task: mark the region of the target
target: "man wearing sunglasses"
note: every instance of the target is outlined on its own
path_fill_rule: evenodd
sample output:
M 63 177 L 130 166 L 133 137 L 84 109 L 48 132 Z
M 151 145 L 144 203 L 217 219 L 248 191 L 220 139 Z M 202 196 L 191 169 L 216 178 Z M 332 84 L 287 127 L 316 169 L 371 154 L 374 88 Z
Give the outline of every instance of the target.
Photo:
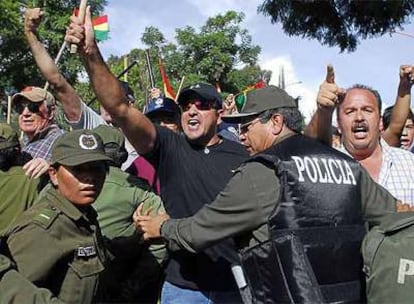
M 25 88 L 20 92 L 12 96 L 12 106 L 15 113 L 18 114 L 18 122 L 20 129 L 23 133 L 23 147 L 22 151 L 30 154 L 34 159 L 39 158 L 50 162 L 51 154 L 51 146 L 58 137 L 64 133 L 55 122 L 55 100 L 52 94 L 42 88 L 30 86 Z
M 217 134 L 217 122 L 221 114 L 222 101 L 220 96 L 212 85 L 198 84 L 183 89 L 178 99 L 178 103 L 182 110 L 181 123 L 183 135 L 175 133 L 168 129 L 154 124 L 139 110 L 127 106 L 126 99 L 115 77 L 111 73 L 103 60 L 96 43 L 91 28 L 90 12 L 87 8 L 85 27 L 76 16 L 71 17 L 71 23 L 66 35 L 66 42 L 79 44 L 78 50 L 82 57 L 98 100 L 108 111 L 138 152 L 150 161 L 157 170 L 161 186 L 161 195 L 167 211 L 175 218 L 190 216 L 212 200 L 224 187 L 239 164 L 247 158 L 247 153 L 240 144 L 220 138 Z M 196 254 L 182 253 L 173 253 L 166 270 L 167 274 L 161 297 L 161 303 L 204 303 L 208 301 L 212 303 L 237 303 L 241 301 L 236 285 L 230 270 L 230 264 L 224 256 L 229 254 L 230 258 L 236 260 L 235 253 L 223 245 Z
M 149 216 L 137 209 L 134 216 L 137 225 L 144 233 L 144 239 L 163 237 L 172 253 L 185 249 L 190 252 L 200 252 L 222 240 L 233 236 L 240 250 L 242 265 L 246 280 L 243 285 L 250 290 L 253 299 L 248 303 L 308 303 L 361 302 L 362 274 L 361 257 L 359 251 L 361 240 L 365 233 L 365 220 L 375 223 L 384 215 L 396 211 L 397 203 L 395 198 L 372 180 L 368 173 L 356 162 L 342 153 L 315 140 L 301 135 L 302 117 L 293 98 L 278 87 L 271 86 L 248 93 L 245 105 L 239 114 L 223 117 L 224 121 L 240 123 L 240 140 L 253 157 L 237 169 L 233 177 L 212 203 L 207 204 L 192 217 L 179 219 L 163 214 L 153 217 Z

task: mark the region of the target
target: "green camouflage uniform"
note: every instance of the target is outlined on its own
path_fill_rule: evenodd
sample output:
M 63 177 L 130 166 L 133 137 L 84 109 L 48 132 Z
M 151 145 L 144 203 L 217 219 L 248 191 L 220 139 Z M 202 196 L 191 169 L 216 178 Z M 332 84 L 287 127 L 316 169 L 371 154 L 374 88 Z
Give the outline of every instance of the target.
M 39 288 L 29 281 L 14 269 L 10 260 L 6 256 L 0 255 L 0 303 L 5 304 L 14 304 L 12 303 L 21 304 L 65 304 L 55 297 L 53 295 L 49 290 L 43 288 Z
M 61 196 L 52 186 L 48 185 L 36 205 L 19 217 L 7 234 L 7 245 L 20 273 L 38 286 L 48 289 L 61 300 L 66 303 L 91 303 L 97 291 L 99 274 L 105 270 L 106 254 L 96 217 L 96 213 L 91 206 L 86 206 L 82 211 Z
M 12 259 L 21 275 L 38 287 L 47 289 L 52 295 L 65 303 L 78 303 L 87 304 L 99 300 L 100 293 L 98 283 L 104 270 L 107 259 L 107 253 L 96 217 L 96 212 L 91 205 L 78 205 L 64 197 L 59 190 L 59 185 L 55 187 L 50 183 L 41 193 L 38 198 L 37 203 L 18 217 L 5 234 L 5 239 L 7 246 L 3 244 L 2 252 Z M 105 155 L 101 138 L 95 133 L 85 130 L 77 130 L 63 135 L 56 140 L 52 148 L 52 166 L 59 166 L 74 167 L 93 162 L 100 171 L 91 171 L 91 176 L 101 183 L 107 171 L 106 161 L 111 159 Z M 21 297 L 24 290 L 15 292 Z M 101 187 L 100 183 L 94 185 Z
M 155 284 L 160 278 L 163 264 L 167 258 L 167 253 L 165 245 L 162 241 L 152 241 L 149 246 L 142 242 L 141 234 L 137 230 L 133 222 L 132 215 L 139 204 L 144 203 L 144 210 L 151 209 L 151 214 L 156 214 L 165 210 L 160 197 L 152 192 L 150 186 L 144 181 L 127 173 L 116 167 L 111 166 L 100 195 L 92 205 L 98 214 L 98 221 L 104 236 L 110 240 L 109 248 L 114 257 L 108 270 L 108 277 L 104 280 L 108 283 L 105 289 L 108 298 L 112 301 L 125 301 L 130 302 L 136 300 L 139 295 L 146 294 L 149 284 Z
M 13 166 L 9 170 L 5 171 L 0 170 L 0 197 L 2 198 L 0 202 L 0 233 L 6 229 L 10 223 L 12 223 L 15 218 L 28 208 L 33 205 L 38 195 L 40 186 L 39 183 L 39 179 L 30 179 L 25 173 L 21 166 Z

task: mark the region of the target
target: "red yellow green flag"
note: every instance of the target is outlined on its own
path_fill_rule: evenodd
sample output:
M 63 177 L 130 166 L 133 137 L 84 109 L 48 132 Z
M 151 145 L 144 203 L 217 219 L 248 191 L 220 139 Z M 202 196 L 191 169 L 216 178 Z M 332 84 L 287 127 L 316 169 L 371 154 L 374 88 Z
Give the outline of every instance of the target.
M 97 41 L 101 41 L 105 40 L 109 38 L 109 29 L 108 16 L 106 15 L 102 15 L 104 16 L 100 16 L 93 18 L 92 23 L 94 31 L 95 38 Z M 73 15 L 78 16 L 79 12 L 79 8 L 74 8 L 73 13 Z
M 262 80 L 259 80 L 258 82 L 253 85 L 250 85 L 246 87 L 243 91 L 236 95 L 235 100 L 236 106 L 239 112 L 241 111 L 245 103 L 247 93 L 256 89 L 260 89 L 266 87 L 266 83 Z
M 108 15 L 104 15 L 102 16 L 96 17 L 92 22 L 96 40 L 99 41 L 107 40 L 109 37 L 108 33 L 109 33 Z

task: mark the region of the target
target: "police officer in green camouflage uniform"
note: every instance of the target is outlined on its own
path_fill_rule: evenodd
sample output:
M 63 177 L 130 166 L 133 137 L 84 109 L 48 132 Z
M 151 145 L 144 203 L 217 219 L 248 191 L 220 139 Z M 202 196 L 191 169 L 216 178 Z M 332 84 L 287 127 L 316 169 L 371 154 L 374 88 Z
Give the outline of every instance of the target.
M 98 220 L 103 236 L 110 240 L 110 250 L 114 257 L 108 270 L 109 282 L 105 289 L 107 301 L 125 302 L 156 303 L 158 296 L 162 267 L 167 255 L 164 241 L 154 241 L 149 247 L 141 241 L 141 234 L 135 227 L 132 216 L 139 204 L 143 203 L 146 210 L 151 209 L 151 213 L 156 214 L 165 210 L 160 197 L 151 191 L 151 188 L 146 181 L 121 170 L 121 164 L 126 160 L 128 153 L 124 147 L 125 139 L 119 129 L 105 125 L 101 125 L 92 130 L 101 137 L 106 155 L 111 158 L 109 170 L 101 192 L 93 205 L 98 215 Z
M 91 205 L 98 196 L 103 185 L 108 168 L 106 161 L 111 160 L 105 155 L 101 138 L 93 132 L 85 130 L 78 130 L 63 135 L 54 142 L 52 149 L 52 156 L 49 174 L 51 181 L 40 195 L 37 203 L 18 218 L 6 234 L 8 254 L 16 264 L 19 273 L 39 287 L 48 289 L 54 296 L 65 303 L 91 303 L 99 299 L 99 277 L 104 270 L 107 259 L 107 253 L 104 247 L 95 211 Z
M 35 201 L 41 188 L 39 178 L 32 179 L 26 175 L 22 167 L 26 159 L 21 152 L 20 145 L 17 133 L 11 126 L 5 123 L 0 123 L 0 195 L 1 199 L 0 204 L 0 235 L 14 219 L 25 210 L 29 208 Z

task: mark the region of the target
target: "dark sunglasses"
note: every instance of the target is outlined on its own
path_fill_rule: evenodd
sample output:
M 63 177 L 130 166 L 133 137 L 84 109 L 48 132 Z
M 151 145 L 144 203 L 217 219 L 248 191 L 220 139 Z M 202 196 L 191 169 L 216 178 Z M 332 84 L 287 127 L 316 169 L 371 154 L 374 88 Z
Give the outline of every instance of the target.
M 183 102 L 180 106 L 183 112 L 186 111 L 188 111 L 191 107 L 193 104 L 199 110 L 204 111 L 214 109 L 216 109 L 216 103 L 215 101 L 195 100 L 188 100 L 190 101 Z
M 37 103 L 26 101 L 20 101 L 22 102 L 18 102 L 13 105 L 13 110 L 20 115 L 24 110 L 27 107 L 30 112 L 35 114 L 40 112 L 40 107 L 41 103 Z
M 260 121 L 260 119 L 259 117 L 255 117 L 255 118 L 249 121 L 250 122 L 243 123 L 239 125 L 239 134 L 243 134 L 248 132 L 254 124 L 255 124 Z

